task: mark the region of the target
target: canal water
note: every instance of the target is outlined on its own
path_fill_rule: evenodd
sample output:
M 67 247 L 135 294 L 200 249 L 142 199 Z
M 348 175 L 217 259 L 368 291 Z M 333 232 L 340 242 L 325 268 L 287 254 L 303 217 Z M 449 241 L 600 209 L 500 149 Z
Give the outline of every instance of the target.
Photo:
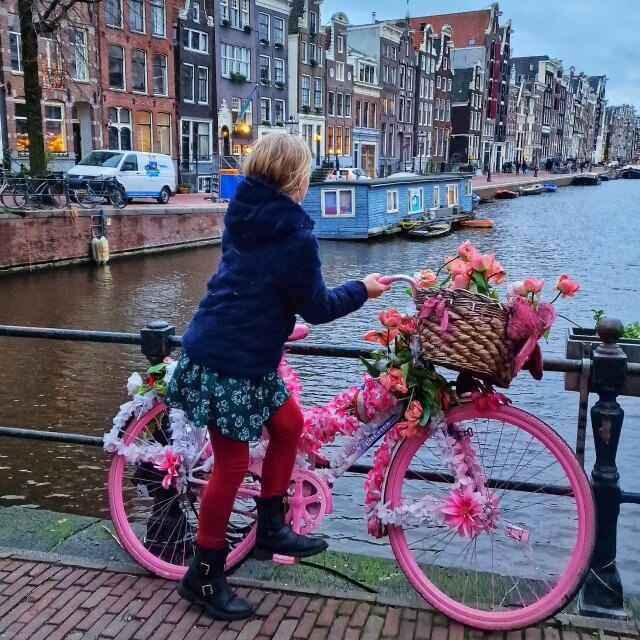
M 478 215 L 495 220 L 494 229 L 458 230 L 448 237 L 420 242 L 397 237 L 366 243 L 320 241 L 324 275 L 330 286 L 371 273 L 410 273 L 425 267 L 436 268 L 467 238 L 484 252 L 495 252 L 513 280 L 529 275 L 547 278 L 549 292 L 558 275 L 565 272 L 582 284 L 577 298 L 557 302 L 557 311 L 584 327 L 593 325 L 593 309 L 601 309 L 627 323 L 640 319 L 638 284 L 640 280 L 640 182 L 618 180 L 595 187 L 567 187 L 552 193 L 482 206 Z M 117 260 L 104 267 L 89 265 L 0 277 L 0 324 L 137 332 L 148 321 L 159 319 L 171 322 L 181 334 L 219 261 L 219 246 Z M 126 400 L 125 382 L 132 371 L 142 371 L 147 363 L 135 347 L 35 340 L 0 338 L 1 385 L 0 390 L 0 425 L 100 435 L 107 431 L 119 405 Z M 0 506 L 19 505 L 83 514 L 107 516 L 105 481 L 108 460 L 100 450 L 79 446 L 0 438 Z M 539 383 L 524 374 L 515 381 L 508 393 L 515 403 L 545 420 L 574 445 L 577 416 L 577 394 L 563 391 L 563 375 L 550 373 Z M 352 508 L 354 500 L 362 504 L 362 477 L 350 476 L 337 483 L 335 513 L 322 528 L 338 550 L 388 555 L 386 542 L 368 538 L 360 510 Z M 360 368 L 356 361 L 292 356 L 291 361 L 301 375 L 306 403 L 321 403 L 359 380 Z M 407 299 L 399 287 L 382 298 L 368 303 L 360 312 L 329 325 L 313 327 L 308 342 L 337 345 L 363 344 L 360 336 L 377 325 L 377 311 L 392 305 L 404 309 Z M 623 489 L 640 492 L 640 477 L 637 472 L 637 451 L 640 444 L 640 402 L 632 397 L 621 399 L 626 413 L 618 457 Z M 626 588 L 640 593 L 640 559 L 636 553 L 640 533 L 640 510 L 634 505 L 622 505 L 619 534 L 619 559 Z M 568 322 L 559 318 L 543 350 L 546 357 L 562 357 Z M 587 467 L 593 467 L 593 451 L 589 445 Z

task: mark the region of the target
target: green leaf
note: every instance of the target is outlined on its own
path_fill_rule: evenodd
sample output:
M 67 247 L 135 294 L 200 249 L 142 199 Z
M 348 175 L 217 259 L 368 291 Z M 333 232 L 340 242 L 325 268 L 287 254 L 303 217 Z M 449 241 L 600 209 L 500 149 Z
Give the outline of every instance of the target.
M 482 272 L 474 271 L 472 277 L 475 283 L 479 293 L 486 295 L 488 296 L 489 290 L 488 284 Z
M 452 279 L 452 277 L 450 273 L 438 286 L 440 288 L 442 288 L 446 286 Z
M 423 414 L 419 422 L 420 426 L 425 426 L 428 422 L 430 418 L 430 408 L 427 404 L 427 406 L 423 407 Z
M 380 371 L 372 364 L 362 357 L 359 358 L 361 362 L 365 367 L 368 373 L 374 378 L 378 378 L 380 374 Z
M 404 291 L 405 294 L 411 297 L 413 294 L 412 289 L 410 288 L 406 288 Z
M 155 365 L 147 369 L 147 374 L 150 374 L 165 373 L 167 366 L 166 364 L 162 363 L 161 364 Z
M 405 363 L 400 366 L 400 369 L 403 375 L 403 378 L 407 381 L 409 374 L 409 363 Z

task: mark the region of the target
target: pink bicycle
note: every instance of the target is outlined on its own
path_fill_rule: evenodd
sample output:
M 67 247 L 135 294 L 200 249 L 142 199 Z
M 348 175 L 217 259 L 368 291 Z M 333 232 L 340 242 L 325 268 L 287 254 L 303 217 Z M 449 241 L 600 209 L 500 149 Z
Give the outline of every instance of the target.
M 375 404 L 376 385 L 367 383 L 357 392 L 337 399 L 330 411 L 314 410 L 313 419 L 331 421 L 337 413 L 349 421 L 367 394 L 369 405 L 383 407 L 349 432 L 344 445 L 327 458 L 312 447 L 301 445 L 289 492 L 288 517 L 295 531 L 311 533 L 333 509 L 332 486 L 357 459 L 382 440 L 377 459 L 383 461 L 367 480 L 370 486 L 380 486 L 375 504 L 368 506 L 369 530 L 379 536 L 387 535 L 399 566 L 415 589 L 435 608 L 460 623 L 486 630 L 509 630 L 529 626 L 547 618 L 567 606 L 577 592 L 587 572 L 595 538 L 595 508 L 588 479 L 571 449 L 552 428 L 525 411 L 507 405 L 481 409 L 468 398 L 431 420 L 430 427 L 416 437 L 400 438 L 393 427 L 401 416 L 385 403 Z M 190 559 L 197 528 L 200 497 L 214 462 L 206 430 L 191 427 L 179 412 L 168 410 L 161 397 L 172 368 L 170 364 L 151 368 L 149 380 L 129 380 L 134 399 L 122 407 L 104 446 L 115 453 L 109 474 L 108 489 L 111 514 L 117 534 L 128 552 L 144 567 L 165 578 L 180 580 Z M 250 469 L 239 491 L 228 530 L 229 567 L 239 564 L 251 553 L 255 542 L 256 498 L 260 491 L 261 463 L 266 444 L 264 439 L 252 447 Z M 287 381 L 295 387 L 296 377 L 283 363 Z M 306 337 L 307 328 L 297 328 L 291 339 Z M 415 289 L 415 281 L 404 275 L 391 278 L 406 281 Z M 294 559 L 274 557 L 277 562 L 290 562 Z

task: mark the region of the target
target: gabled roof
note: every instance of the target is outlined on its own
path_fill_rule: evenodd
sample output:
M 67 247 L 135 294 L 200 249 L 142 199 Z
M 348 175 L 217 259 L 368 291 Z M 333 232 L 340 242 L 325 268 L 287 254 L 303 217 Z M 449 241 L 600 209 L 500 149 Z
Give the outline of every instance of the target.
M 470 86 L 473 76 L 474 68 L 457 69 L 453 77 L 451 99 L 451 103 L 457 103 L 466 102 L 469 100 Z
M 599 76 L 589 76 L 588 79 L 589 84 L 591 88 L 594 92 L 597 92 L 599 84 L 604 78 L 605 77 L 601 75 Z
M 512 68 L 515 68 L 515 76 L 517 82 L 521 76 L 526 80 L 536 80 L 537 78 L 539 67 L 539 62 L 545 60 L 550 60 L 549 56 L 545 55 L 541 56 L 537 56 L 517 57 L 511 58 L 511 64 Z
M 414 48 L 418 50 L 422 42 L 424 26 L 431 24 L 435 32 L 439 35 L 443 26 L 448 25 L 452 28 L 454 45 L 458 48 L 483 44 L 486 30 L 490 27 L 491 9 L 483 9 L 474 11 L 410 18 L 410 28 L 414 30 L 412 40 Z

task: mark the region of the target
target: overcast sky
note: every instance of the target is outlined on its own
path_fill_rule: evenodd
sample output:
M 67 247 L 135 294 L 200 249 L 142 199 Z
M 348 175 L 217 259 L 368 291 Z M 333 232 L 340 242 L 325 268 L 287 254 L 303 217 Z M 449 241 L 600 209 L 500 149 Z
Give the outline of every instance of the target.
M 632 103 L 640 112 L 640 0 L 534 0 L 501 0 L 501 24 L 511 18 L 513 31 L 512 40 L 512 56 L 546 55 L 561 59 L 566 69 L 571 66 L 590 75 L 607 75 L 606 97 L 609 105 Z M 322 22 L 326 24 L 333 13 L 344 10 L 352 24 L 371 22 L 371 11 L 377 11 L 377 19 L 388 19 L 405 16 L 407 9 L 405 0 L 324 0 L 322 7 Z M 481 0 L 409 0 L 410 15 L 416 16 L 475 10 L 491 6 Z

